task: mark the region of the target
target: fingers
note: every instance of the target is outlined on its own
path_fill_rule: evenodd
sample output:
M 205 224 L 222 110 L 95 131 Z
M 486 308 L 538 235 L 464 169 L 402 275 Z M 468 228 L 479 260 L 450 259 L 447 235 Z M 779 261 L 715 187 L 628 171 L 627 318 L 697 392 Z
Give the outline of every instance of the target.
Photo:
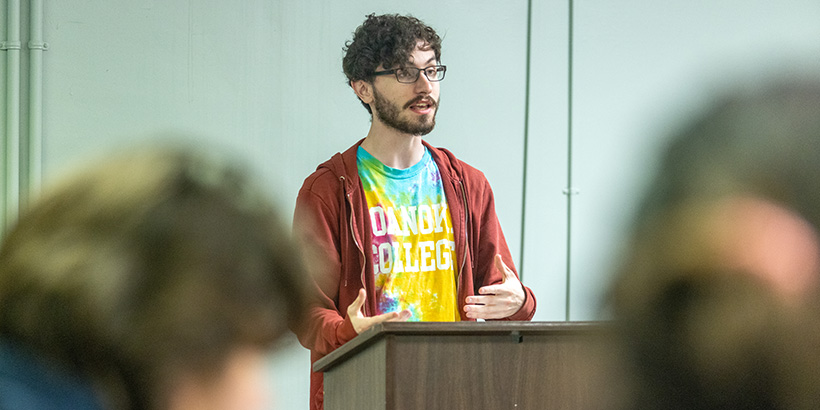
M 393 321 L 406 321 L 412 317 L 412 313 L 409 309 L 405 309 L 399 312 L 393 312 L 391 313 L 395 313 L 395 317 L 391 319 L 388 320 Z
M 409 319 L 412 313 L 406 309 L 405 310 L 398 312 L 395 311 L 371 317 L 369 320 L 371 321 L 371 325 L 388 321 L 403 321 Z
M 500 254 L 496 254 L 495 259 L 495 265 L 497 270 L 501 272 L 504 277 L 504 281 L 514 278 L 514 279 L 518 280 L 514 272 L 504 263 L 502 258 Z
M 360 309 L 363 305 L 366 299 L 366 294 L 365 289 L 361 288 L 358 293 L 357 297 L 351 305 L 355 305 L 356 306 L 356 310 L 360 310 Z
M 515 290 L 521 286 L 517 278 L 513 275 L 514 276 L 505 278 L 505 281 L 499 284 L 495 285 L 489 285 L 481 287 L 478 291 L 479 295 L 493 296 L 494 295 L 498 296 L 502 296 L 509 293 L 515 293 Z
M 500 305 L 497 304 L 493 305 L 466 305 L 464 309 L 467 317 L 474 319 L 501 319 L 510 316 L 512 308 L 507 305 Z
M 478 295 L 468 296 L 466 299 L 466 304 L 464 308 L 465 313 L 468 318 L 483 319 L 499 319 L 508 317 L 517 312 L 523 304 L 524 298 L 523 286 L 513 270 L 506 266 L 502 259 L 501 255 L 496 255 L 494 261 L 496 269 L 501 273 L 503 278 L 501 283 L 493 285 L 489 285 L 479 288 Z
M 502 295 L 506 292 L 518 293 L 518 287 L 520 287 L 520 281 L 513 270 L 508 267 L 504 262 L 500 254 L 497 254 L 494 260 L 496 269 L 503 275 L 503 279 L 500 284 L 484 286 L 479 289 L 478 293 L 482 295 Z
M 363 288 L 359 290 L 357 297 L 348 307 L 348 315 L 353 316 L 362 316 L 361 309 L 366 299 L 366 294 Z
M 412 313 L 408 308 L 397 313 L 396 311 L 370 317 L 366 317 L 362 311 L 362 308 L 366 299 L 366 293 L 364 289 L 360 289 L 356 299 L 349 305 L 347 309 L 349 317 L 355 331 L 359 334 L 376 324 L 388 321 L 406 321 L 412 317 Z
M 490 296 L 499 294 L 499 293 L 504 291 L 505 287 L 504 284 L 500 284 L 502 285 L 491 285 L 485 286 L 479 289 L 478 293 L 481 295 L 486 295 Z
M 467 298 L 467 305 L 465 305 L 464 310 L 468 318 L 497 319 L 505 318 L 510 316 L 519 310 L 523 302 L 522 299 L 513 294 L 503 296 L 471 296 Z
M 500 254 L 496 254 L 495 259 L 494 258 L 496 269 L 503 274 L 506 280 L 507 273 L 506 275 L 508 269 L 509 270 L 505 264 L 504 263 L 502 258 Z
M 387 313 L 375 316 L 372 317 L 372 320 L 377 323 L 378 323 L 394 319 L 400 314 L 397 312 L 389 312 Z
M 468 296 L 466 299 L 466 303 L 469 305 L 476 305 L 491 306 L 496 304 L 495 302 L 497 299 L 496 295 L 483 296 L 476 295 L 472 296 Z

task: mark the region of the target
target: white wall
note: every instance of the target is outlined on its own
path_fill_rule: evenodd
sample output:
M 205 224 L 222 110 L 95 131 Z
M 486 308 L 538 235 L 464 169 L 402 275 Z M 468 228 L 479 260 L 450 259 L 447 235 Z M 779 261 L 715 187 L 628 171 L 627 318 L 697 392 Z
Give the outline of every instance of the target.
M 792 76 L 799 68 L 820 69 L 820 2 L 813 0 L 764 1 L 732 0 L 665 1 L 631 0 L 611 2 L 575 1 L 573 48 L 573 178 L 575 187 L 582 192 L 574 200 L 572 209 L 571 262 L 572 281 L 570 315 L 572 319 L 593 317 L 596 308 L 595 303 L 606 284 L 605 277 L 617 254 L 618 245 L 648 176 L 652 174 L 657 151 L 665 141 L 661 138 L 673 125 L 691 115 L 715 97 L 714 93 L 739 81 L 760 81 L 771 75 Z
M 90 155 L 175 133 L 234 153 L 257 170 L 277 197 L 284 217 L 289 219 L 300 183 L 318 164 L 366 135 L 370 118 L 346 84 L 341 70 L 342 46 L 366 14 L 388 12 L 411 13 L 433 25 L 444 39 L 443 62 L 448 65 L 448 76 L 442 87 L 443 101 L 437 129 L 426 138 L 436 145 L 446 146 L 483 170 L 495 187 L 499 212 L 514 254 L 519 254 L 520 243 L 526 39 L 527 2 L 419 1 L 407 6 L 405 2 L 311 2 L 251 0 L 242 2 L 95 0 L 48 3 L 46 10 L 46 40 L 49 44 L 45 77 L 45 111 L 44 174 L 49 178 Z M 308 353 L 295 344 L 270 360 L 280 408 L 304 408 L 308 398 Z
M 369 117 L 345 83 L 341 70 L 342 46 L 368 12 L 412 13 L 437 29 L 443 39 L 443 62 L 448 65 L 448 77 L 442 84 L 443 103 L 436 130 L 426 138 L 435 145 L 445 146 L 486 173 L 495 191 L 500 218 L 511 247 L 525 278 L 540 300 L 536 320 L 585 320 L 597 317 L 597 303 L 625 225 L 663 138 L 658 137 L 667 121 L 691 112 L 738 72 L 750 77 L 795 61 L 820 61 L 820 3 L 815 0 L 639 1 L 532 1 L 532 20 L 529 113 L 527 107 L 527 33 L 528 1 L 461 0 L 449 1 L 329 1 L 244 0 L 239 2 L 208 0 L 77 0 L 45 2 L 45 17 L 44 126 L 43 169 L 46 180 L 55 177 L 74 162 L 135 142 L 180 135 L 230 152 L 248 163 L 277 197 L 284 218 L 289 219 L 299 185 L 317 164 L 366 135 Z M 308 400 L 308 354 L 302 347 L 292 346 L 270 360 L 280 408 L 305 408 Z M 564 192 L 571 178 L 575 190 L 570 207 Z

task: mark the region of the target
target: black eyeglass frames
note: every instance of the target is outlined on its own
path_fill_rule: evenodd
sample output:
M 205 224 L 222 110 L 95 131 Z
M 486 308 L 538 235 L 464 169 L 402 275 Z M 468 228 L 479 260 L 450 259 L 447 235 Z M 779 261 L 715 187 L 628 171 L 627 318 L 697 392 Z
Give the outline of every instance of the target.
M 446 71 L 446 66 L 442 65 L 437 65 L 423 68 L 411 67 L 402 67 L 394 69 L 374 72 L 373 75 L 377 76 L 395 74 L 397 81 L 401 83 L 415 83 L 418 79 L 422 71 L 427 79 L 432 82 L 437 82 L 444 79 Z

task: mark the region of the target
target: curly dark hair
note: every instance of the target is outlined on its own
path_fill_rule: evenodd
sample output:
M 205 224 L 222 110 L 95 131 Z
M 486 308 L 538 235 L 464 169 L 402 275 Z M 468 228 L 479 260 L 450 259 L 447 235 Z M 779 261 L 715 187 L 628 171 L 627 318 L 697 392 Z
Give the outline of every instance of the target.
M 381 15 L 369 14 L 363 24 L 354 31 L 352 40 L 348 41 L 343 49 L 346 53 L 343 59 L 343 70 L 349 82 L 361 80 L 371 81 L 376 68 L 380 65 L 386 68 L 406 63 L 420 40 L 430 49 L 434 51 L 436 59 L 440 61 L 441 51 L 441 39 L 434 30 L 415 17 L 392 14 Z M 371 112 L 370 106 L 362 102 L 366 109 Z

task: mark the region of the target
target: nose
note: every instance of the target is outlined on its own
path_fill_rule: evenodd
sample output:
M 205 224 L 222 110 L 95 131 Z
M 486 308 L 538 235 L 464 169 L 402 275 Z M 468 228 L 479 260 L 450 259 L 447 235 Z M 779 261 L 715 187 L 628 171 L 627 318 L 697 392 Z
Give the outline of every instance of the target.
M 417 80 L 414 84 L 415 89 L 417 93 L 424 94 L 430 94 L 432 91 L 434 86 L 432 82 L 428 79 L 424 72 L 420 72 Z

